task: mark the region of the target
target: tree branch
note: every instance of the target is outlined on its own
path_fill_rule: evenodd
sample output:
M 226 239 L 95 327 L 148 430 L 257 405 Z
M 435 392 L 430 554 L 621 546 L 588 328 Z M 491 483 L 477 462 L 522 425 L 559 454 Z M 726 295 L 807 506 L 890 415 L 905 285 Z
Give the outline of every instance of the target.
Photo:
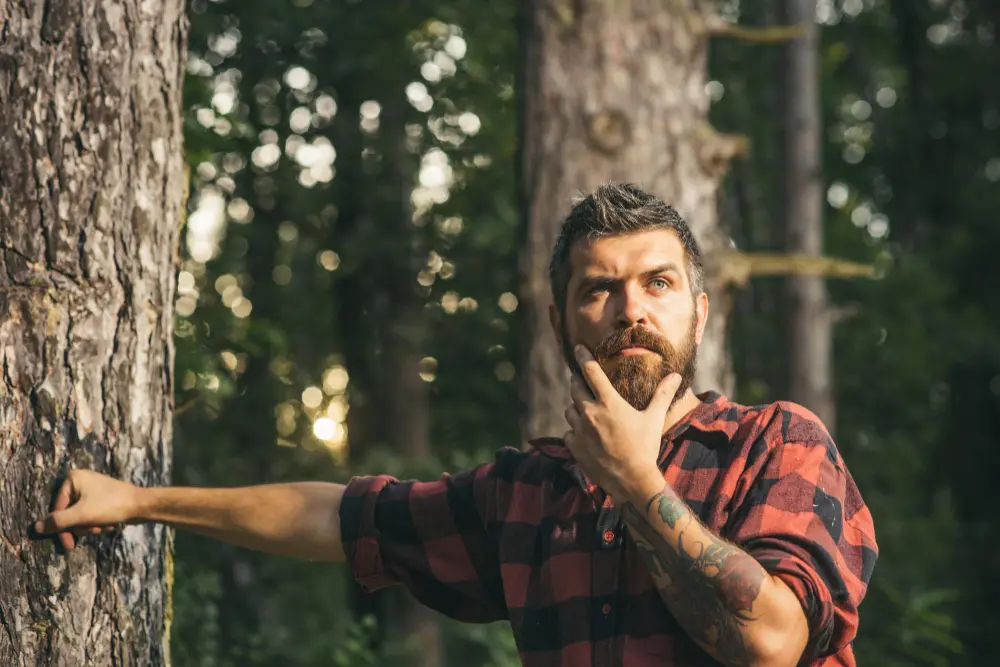
M 190 399 L 189 399 L 182 404 L 176 407 L 173 411 L 173 416 L 176 417 L 186 412 L 201 402 L 204 398 L 203 394 L 200 394 Z
M 788 26 L 753 27 L 745 27 L 728 21 L 718 15 L 712 14 L 705 21 L 705 31 L 709 36 L 734 38 L 745 42 L 757 44 L 778 44 L 792 41 L 806 33 L 807 26 L 803 24 Z
M 781 275 L 823 276 L 833 278 L 849 278 L 874 277 L 876 272 L 875 266 L 838 258 L 797 253 L 784 254 L 778 253 L 746 253 L 735 251 L 723 251 L 708 259 L 711 274 L 714 280 L 724 285 L 744 286 L 751 276 Z
M 861 314 L 862 310 L 861 304 L 857 303 L 852 303 L 843 305 L 830 307 L 827 312 L 828 317 L 830 318 L 831 324 L 836 325 L 857 316 Z
M 737 157 L 745 157 L 749 151 L 749 138 L 745 135 L 721 133 L 714 129 L 708 122 L 697 125 L 698 155 L 700 164 L 705 172 L 720 178 L 726 173 L 732 160 Z

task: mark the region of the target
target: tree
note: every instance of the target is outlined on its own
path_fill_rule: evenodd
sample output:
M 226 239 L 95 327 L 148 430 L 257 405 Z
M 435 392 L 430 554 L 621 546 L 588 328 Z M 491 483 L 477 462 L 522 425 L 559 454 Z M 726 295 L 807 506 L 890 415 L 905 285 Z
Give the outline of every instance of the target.
M 356 227 L 353 247 L 338 246 L 354 266 L 338 296 L 350 308 L 362 307 L 359 314 L 348 313 L 336 325 L 342 334 L 357 341 L 354 346 L 345 346 L 345 356 L 351 369 L 368 366 L 369 386 L 360 389 L 367 394 L 358 411 L 367 409 L 369 422 L 359 433 L 348 436 L 362 454 L 381 440 L 403 464 L 414 466 L 431 458 L 429 389 L 421 374 L 421 360 L 426 356 L 427 320 L 423 313 L 426 299 L 416 278 L 426 262 L 427 250 L 415 223 L 411 195 L 417 171 L 413 152 L 407 149 L 406 123 L 414 113 L 405 95 L 406 84 L 414 78 L 413 67 L 399 67 L 387 71 L 366 73 L 377 84 L 369 91 L 380 101 L 379 128 L 368 141 L 352 142 L 348 135 L 360 135 L 358 105 L 350 103 L 352 92 L 347 85 L 339 91 L 344 119 L 339 121 L 342 151 L 364 147 L 379 159 L 369 157 L 367 166 L 361 150 L 347 157 L 348 167 L 367 167 L 368 174 L 346 174 L 345 188 L 355 186 L 360 175 L 363 206 L 360 222 L 355 215 L 339 221 Z M 445 664 L 437 614 L 416 601 L 405 589 L 399 587 L 375 594 L 382 598 L 380 613 L 385 635 L 402 638 L 420 650 L 408 652 L 409 664 L 432 667 Z M 407 65 L 404 33 L 387 38 L 397 46 L 401 55 L 391 54 Z M 341 201 L 348 205 L 353 193 L 341 192 Z M 378 11 L 368 11 L 368 17 L 381 18 Z M 348 294 L 347 289 L 360 290 L 360 294 Z
M 708 258 L 720 258 L 729 241 L 720 228 L 716 202 L 717 190 L 731 158 L 744 149 L 743 140 L 715 132 L 707 121 L 709 99 L 705 93 L 707 41 L 718 26 L 712 18 L 675 3 L 634 1 L 619 3 L 571 3 L 558 0 L 540 0 L 521 4 L 520 114 L 519 201 L 522 218 L 521 269 L 526 336 L 523 386 L 527 412 L 526 432 L 530 436 L 562 434 L 566 428 L 562 414 L 569 402 L 566 364 L 549 326 L 548 258 L 560 223 L 577 193 L 585 193 L 608 181 L 633 181 L 675 207 L 689 224 Z M 728 306 L 720 273 L 710 271 L 707 282 L 712 306 L 700 352 L 696 388 L 729 391 L 732 381 L 725 339 Z
M 161 527 L 137 526 L 100 537 L 89 537 L 66 557 L 54 553 L 50 542 L 30 542 L 26 526 L 49 510 L 55 474 L 77 467 L 92 468 L 141 485 L 165 484 L 170 476 L 173 392 L 173 309 L 176 238 L 183 215 L 187 181 L 183 164 L 180 103 L 187 29 L 181 0 L 41 4 L 0 1 L 0 103 L 4 119 L 0 136 L 0 472 L 0 518 L 3 530 L 0 551 L 0 665 L 167 665 L 172 534 Z
M 783 115 L 782 213 L 786 252 L 820 256 L 823 251 L 823 195 L 821 153 L 822 135 L 819 97 L 818 32 L 815 20 L 815 0 L 782 0 L 781 11 L 785 23 L 800 24 L 804 27 L 803 34 L 782 48 L 781 67 L 783 75 L 782 101 Z M 834 425 L 834 398 L 832 386 L 832 336 L 833 318 L 828 304 L 824 279 L 819 276 L 791 275 L 786 278 L 785 310 L 787 342 L 788 398 L 809 407 L 832 429 Z

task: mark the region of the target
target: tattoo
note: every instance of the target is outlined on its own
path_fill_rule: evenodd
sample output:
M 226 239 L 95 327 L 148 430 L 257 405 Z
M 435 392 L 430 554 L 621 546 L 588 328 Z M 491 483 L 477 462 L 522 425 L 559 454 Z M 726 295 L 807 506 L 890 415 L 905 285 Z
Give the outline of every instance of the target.
M 657 510 L 660 517 L 671 529 L 675 528 L 677 521 L 683 516 L 687 509 L 683 502 L 677 501 L 673 501 L 662 491 L 654 495 L 647 504 L 646 509 L 646 514 L 655 501 L 659 500 L 657 506 Z
M 701 525 L 683 502 L 668 488 L 652 497 L 645 514 L 629 502 L 623 505 L 623 514 L 631 529 L 636 545 L 666 604 L 677 619 L 693 639 L 726 665 L 748 665 L 754 657 L 743 636 L 741 628 L 754 619 L 752 608 L 766 575 L 762 567 L 749 555 L 715 535 Z M 673 530 L 682 517 L 690 515 L 690 520 L 677 534 L 677 546 L 672 545 L 647 511 L 657 501 L 657 517 Z M 693 556 L 684 546 L 684 538 L 693 539 L 692 526 L 710 536 L 708 543 L 697 541 L 694 546 L 697 551 Z

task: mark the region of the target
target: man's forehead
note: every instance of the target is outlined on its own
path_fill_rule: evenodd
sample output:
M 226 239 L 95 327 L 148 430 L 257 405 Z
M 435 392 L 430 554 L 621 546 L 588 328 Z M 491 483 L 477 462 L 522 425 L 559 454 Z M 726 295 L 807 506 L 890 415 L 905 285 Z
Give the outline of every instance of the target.
M 584 239 L 574 245 L 571 254 L 571 261 L 575 274 L 609 274 L 614 275 L 645 271 L 657 267 L 673 263 L 679 268 L 683 266 L 685 255 L 685 250 L 679 238 L 672 230 L 660 229 L 625 235 L 603 237 L 596 239 Z

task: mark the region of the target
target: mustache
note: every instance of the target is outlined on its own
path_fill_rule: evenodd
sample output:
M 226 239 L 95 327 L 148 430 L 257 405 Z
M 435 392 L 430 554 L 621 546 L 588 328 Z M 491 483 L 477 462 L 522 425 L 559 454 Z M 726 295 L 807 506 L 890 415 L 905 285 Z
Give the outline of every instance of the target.
M 604 361 L 627 347 L 640 347 L 648 349 L 658 354 L 666 359 L 670 359 L 673 355 L 674 350 L 669 341 L 648 329 L 640 326 L 616 330 L 601 341 L 594 351 L 595 357 L 600 361 Z

